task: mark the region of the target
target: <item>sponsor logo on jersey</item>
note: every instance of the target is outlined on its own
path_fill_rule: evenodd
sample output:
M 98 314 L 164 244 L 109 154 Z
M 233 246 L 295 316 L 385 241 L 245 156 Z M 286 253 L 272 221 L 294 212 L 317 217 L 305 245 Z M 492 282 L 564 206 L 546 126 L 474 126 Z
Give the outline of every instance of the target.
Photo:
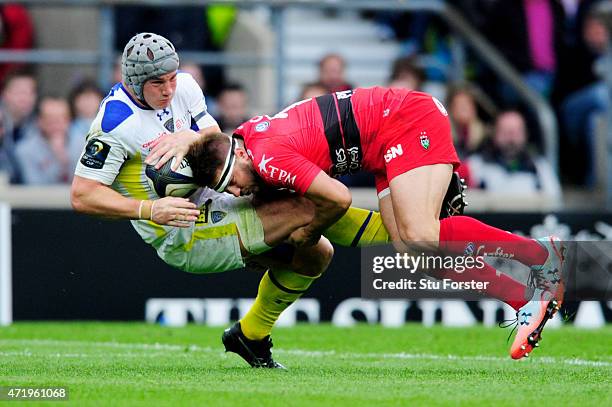
M 163 121 L 163 117 L 167 115 L 170 115 L 170 111 L 164 108 L 161 112 L 157 113 L 156 114 L 160 122 Z
M 258 165 L 258 169 L 260 174 L 264 174 L 267 178 L 272 180 L 279 181 L 286 185 L 294 185 L 297 176 L 289 172 L 269 164 L 275 157 L 266 158 L 265 153 L 261 159 Z
M 434 103 L 442 114 L 445 116 L 448 116 L 448 113 L 443 105 L 437 98 L 433 97 L 432 98 L 432 99 Z
M 146 142 L 147 143 L 142 144 L 142 148 L 147 149 L 151 149 L 155 147 L 159 142 L 161 138 L 162 137 L 166 135 L 168 133 L 163 133 L 159 135 L 154 139 Z
M 338 100 L 346 99 L 351 97 L 353 93 L 353 91 L 351 90 L 345 90 L 347 91 L 342 91 L 336 92 L 336 96 Z
M 385 162 L 388 163 L 392 160 L 399 156 L 403 155 L 403 149 L 401 143 L 396 146 L 389 148 L 384 156 Z
M 85 151 L 80 160 L 83 165 L 89 168 L 96 169 L 101 169 L 103 166 L 110 150 L 111 146 L 104 142 L 100 140 L 93 138 L 88 143 L 85 149 Z
M 340 148 L 336 150 L 335 149 L 336 159 L 335 168 L 333 172 L 337 176 L 339 176 L 347 172 L 348 164 L 345 150 L 344 148 Z
M 195 223 L 196 225 L 200 225 L 207 224 L 208 222 L 209 217 L 210 207 L 212 203 L 212 199 L 208 199 L 199 209 L 200 213 Z
M 270 122 L 268 121 L 263 121 L 265 122 L 258 123 L 255 127 L 255 131 L 258 132 L 263 132 L 267 130 L 270 126 Z
M 268 174 L 266 166 L 270 161 L 274 159 L 274 157 L 271 157 L 267 159 L 266 158 L 265 154 L 264 154 L 261 159 L 259 164 L 258 167 L 261 173 L 266 174 Z
M 212 211 L 210 216 L 211 218 L 212 223 L 217 223 L 221 221 L 226 217 L 227 213 L 222 211 Z
M 390 109 L 385 109 L 383 112 L 383 118 L 388 117 L 390 113 Z
M 424 131 L 420 133 L 420 143 L 422 147 L 426 150 L 428 150 L 430 143 L 429 137 L 427 135 L 425 131 Z

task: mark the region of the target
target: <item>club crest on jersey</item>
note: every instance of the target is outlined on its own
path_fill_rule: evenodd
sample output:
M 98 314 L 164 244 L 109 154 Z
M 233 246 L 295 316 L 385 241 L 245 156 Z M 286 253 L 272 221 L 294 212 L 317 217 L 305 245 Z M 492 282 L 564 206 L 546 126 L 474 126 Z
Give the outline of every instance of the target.
M 421 132 L 420 135 L 420 143 L 422 147 L 426 150 L 428 150 L 430 143 L 429 137 L 427 136 L 426 132 Z
M 260 123 L 255 126 L 255 131 L 258 132 L 262 132 L 266 131 L 269 127 L 270 126 L 270 122 L 269 121 L 265 121 Z
M 210 217 L 211 215 L 211 219 L 212 223 L 217 223 L 221 221 L 226 217 L 227 213 L 222 211 L 212 211 Z
M 170 132 L 174 132 L 175 128 L 174 127 L 174 122 L 172 118 L 170 118 L 164 123 L 164 127 Z

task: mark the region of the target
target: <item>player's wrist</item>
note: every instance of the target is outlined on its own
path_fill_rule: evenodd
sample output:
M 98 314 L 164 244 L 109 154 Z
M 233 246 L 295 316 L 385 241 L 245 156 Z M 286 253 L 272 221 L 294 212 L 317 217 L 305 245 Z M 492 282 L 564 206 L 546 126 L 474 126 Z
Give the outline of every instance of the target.
M 152 218 L 153 201 L 147 200 L 141 200 L 139 204 L 138 215 L 138 219 L 140 219 L 151 220 Z

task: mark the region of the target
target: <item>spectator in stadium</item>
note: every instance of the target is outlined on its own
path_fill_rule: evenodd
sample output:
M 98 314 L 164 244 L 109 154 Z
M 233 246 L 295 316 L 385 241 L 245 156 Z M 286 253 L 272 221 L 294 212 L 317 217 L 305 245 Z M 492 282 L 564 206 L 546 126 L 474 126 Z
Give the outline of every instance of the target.
M 490 192 L 509 194 L 516 196 L 538 194 L 543 194 L 556 202 L 561 199 L 561 190 L 559 182 L 549 163 L 543 157 L 534 155 L 529 152 L 527 143 L 528 137 L 524 118 L 520 112 L 513 110 L 509 110 L 500 113 L 496 120 L 492 143 L 482 153 L 470 156 L 468 162 L 473 179 L 472 185 Z
M 585 157 L 584 169 L 579 183 L 589 186 L 593 186 L 595 182 L 595 140 L 597 128 L 597 118 L 603 116 L 609 106 L 609 99 L 608 88 L 603 79 L 598 77 L 595 71 L 598 66 L 603 66 L 603 59 L 610 42 L 608 30 L 599 16 L 592 9 L 586 16 L 583 26 L 583 39 L 587 52 L 586 60 L 592 63 L 590 75 L 584 75 L 592 81 L 586 84 L 566 97 L 561 104 L 560 115 L 566 137 L 573 152 L 585 152 L 579 156 Z
M 299 298 L 327 267 L 333 254 L 333 248 L 324 237 L 313 247 L 292 248 L 285 245 L 279 252 L 266 253 L 272 247 L 283 243 L 293 231 L 309 222 L 313 213 L 312 206 L 304 199 L 275 192 L 265 201 L 234 197 L 207 189 L 199 189 L 188 199 L 169 196 L 161 197 L 149 185 L 145 173 L 146 164 L 156 164 L 158 168 L 174 156 L 181 164 L 192 142 L 221 130 L 208 111 L 202 91 L 190 74 L 178 72 L 179 59 L 172 43 L 162 36 L 151 33 L 139 33 L 125 45 L 122 60 L 123 82 L 114 86 L 102 103 L 82 156 L 76 169 L 71 192 L 71 201 L 75 210 L 89 214 L 132 220 L 132 225 L 145 241 L 154 247 L 161 258 L 170 265 L 185 271 L 200 274 L 227 271 L 253 264 L 269 269 L 262 278 L 255 302 L 247 314 L 222 335 L 226 350 L 237 353 L 253 367 L 280 368 L 284 367 L 272 359 L 270 332 L 283 310 Z M 378 214 L 355 209 L 347 220 L 325 231 L 346 244 L 373 240 L 387 242 L 387 237 Z
M 415 58 L 412 56 L 404 57 L 400 57 L 395 60 L 392 67 L 392 71 L 389 80 L 389 87 L 398 88 L 402 88 L 412 90 L 420 90 L 425 80 L 425 73 L 416 63 Z
M 300 95 L 299 100 L 309 99 L 315 97 L 321 96 L 327 93 L 327 88 L 321 84 L 317 82 L 312 82 L 304 85 Z
M 473 186 L 473 181 L 469 164 L 465 161 L 468 155 L 473 153 L 481 147 L 487 135 L 487 131 L 485 126 L 478 116 L 478 111 L 474 93 L 471 87 L 466 84 L 456 84 L 449 87 L 447 98 L 447 104 L 449 108 L 449 116 L 451 124 L 454 143 L 459 157 L 461 161 L 461 165 L 457 170 L 461 177 L 465 179 L 467 185 Z
M 14 145 L 11 138 L 5 136 L 4 113 L 2 109 L 0 109 L 0 173 L 7 177 L 10 183 L 18 183 L 21 178 L 14 150 Z
M 472 88 L 467 84 L 457 84 L 449 87 L 447 98 L 447 105 L 449 109 L 449 116 L 453 130 L 454 144 L 461 159 L 473 153 L 481 147 L 487 136 L 487 130 L 485 125 L 479 117 L 475 96 Z
M 331 53 L 324 56 L 319 62 L 319 76 L 317 82 L 326 87 L 327 93 L 348 90 L 352 89 L 354 87 L 346 80 L 345 75 L 346 63 L 344 58 L 340 54 Z
M 223 131 L 230 133 L 243 122 L 248 119 L 248 97 L 246 91 L 242 85 L 235 83 L 230 83 L 219 94 L 217 106 L 217 122 Z
M 21 170 L 24 183 L 30 185 L 43 185 L 67 183 L 72 179 L 72 174 L 79 156 L 81 144 L 76 140 L 71 140 L 69 135 L 70 117 L 70 110 L 68 102 L 64 98 L 52 97 L 43 97 L 40 103 L 37 121 L 38 127 L 32 130 L 32 134 L 18 142 L 16 149 L 16 154 Z M 73 143 L 79 143 L 78 147 L 73 147 Z
M 5 79 L 1 95 L 1 101 L 5 116 L 5 137 L 10 138 L 13 143 L 17 143 L 29 133 L 31 128 L 36 126 L 34 114 L 34 110 L 37 102 L 37 81 L 33 74 L 27 70 L 11 72 Z
M 599 80 L 599 76 L 593 69 L 595 61 L 601 57 L 601 51 L 596 44 L 588 44 L 593 40 L 588 40 L 585 35 L 589 31 L 585 31 L 585 24 L 594 17 L 594 6 L 603 0 L 581 0 L 579 1 L 562 1 L 566 16 L 564 35 L 564 43 L 558 56 L 559 60 L 552 98 L 552 102 L 557 106 L 570 94 Z
M 120 83 L 122 80 L 122 75 L 121 71 L 122 67 L 121 62 L 121 56 L 119 56 L 115 61 L 113 68 L 112 78 L 111 83 L 107 86 L 111 87 L 115 84 Z
M 185 61 L 187 62 L 181 63 L 181 71 L 188 73 L 192 76 L 198 85 L 205 94 L 206 92 L 206 82 L 201 66 L 193 62 Z
M 264 188 L 288 188 L 312 201 L 316 211 L 312 222 L 292 233 L 289 240 L 299 247 L 315 243 L 325 228 L 339 219 L 351 203 L 350 191 L 333 177 L 364 169 L 375 174 L 381 214 L 387 231 L 399 251 L 413 253 L 434 252 L 446 255 L 463 255 L 475 251 L 512 253 L 512 258 L 531 268 L 533 280 L 539 282 L 530 300 L 525 299 L 525 285 L 504 275 L 487 265 L 467 273 L 457 273 L 447 270 L 434 270 L 438 278 L 467 279 L 483 278 L 489 283 L 483 292 L 514 307 L 522 318 L 509 354 L 516 359 L 528 356 L 539 338 L 541 328 L 558 308 L 563 296 L 563 288 L 558 273 L 562 266 L 561 243 L 551 237 L 535 241 L 494 228 L 468 216 L 454 216 L 439 220 L 439 212 L 459 161 L 453 146 L 448 113 L 438 100 L 425 93 L 391 88 L 375 87 L 331 94 L 292 105 L 275 116 L 257 116 L 242 124 L 232 135 L 216 134 L 197 141 L 191 148 L 190 155 L 195 182 L 237 196 L 256 193 Z
M 70 127 L 71 136 L 73 135 L 84 142 L 86 136 L 89 130 L 90 126 L 96 115 L 100 104 L 104 96 L 102 92 L 93 80 L 84 80 L 75 86 L 70 92 L 68 99 L 72 120 Z
M 546 97 L 550 95 L 556 71 L 558 67 L 558 56 L 563 45 L 564 11 L 559 1 L 551 0 L 524 0 L 516 1 L 496 0 L 490 8 L 490 13 L 486 20 L 485 35 L 517 70 L 522 74 L 523 78 L 530 87 Z M 508 104 L 517 103 L 519 98 L 509 85 L 501 84 L 500 91 L 502 99 Z
M 207 87 L 207 81 L 201 66 L 193 62 L 187 61 L 181 64 L 181 71 L 188 73 L 193 77 L 196 82 L 200 87 L 206 97 L 208 109 L 209 113 L 214 117 L 216 117 L 218 113 L 217 98 L 216 98 L 209 94 Z
M 5 50 L 23 50 L 32 48 L 34 41 L 34 28 L 31 19 L 27 10 L 23 5 L 9 3 L 0 5 L 0 49 Z M 4 81 L 6 75 L 10 72 L 20 68 L 21 65 L 17 63 L 4 63 L 0 65 L 0 83 Z

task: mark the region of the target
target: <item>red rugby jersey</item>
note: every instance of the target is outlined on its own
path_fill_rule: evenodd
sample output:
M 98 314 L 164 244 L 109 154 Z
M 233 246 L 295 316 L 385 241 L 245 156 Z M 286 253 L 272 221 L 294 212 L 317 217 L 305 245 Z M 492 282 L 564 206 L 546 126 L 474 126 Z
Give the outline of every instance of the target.
M 257 116 L 242 124 L 234 133 L 244 139 L 246 147 L 256 170 L 266 183 L 279 187 L 292 189 L 301 194 L 305 193 L 321 169 L 331 175 L 355 172 L 361 168 L 374 173 L 385 172 L 384 150 L 384 140 L 376 137 L 409 95 L 432 97 L 423 93 L 400 89 L 374 87 L 372 88 L 358 88 L 353 91 L 345 91 L 296 102 L 273 116 Z

